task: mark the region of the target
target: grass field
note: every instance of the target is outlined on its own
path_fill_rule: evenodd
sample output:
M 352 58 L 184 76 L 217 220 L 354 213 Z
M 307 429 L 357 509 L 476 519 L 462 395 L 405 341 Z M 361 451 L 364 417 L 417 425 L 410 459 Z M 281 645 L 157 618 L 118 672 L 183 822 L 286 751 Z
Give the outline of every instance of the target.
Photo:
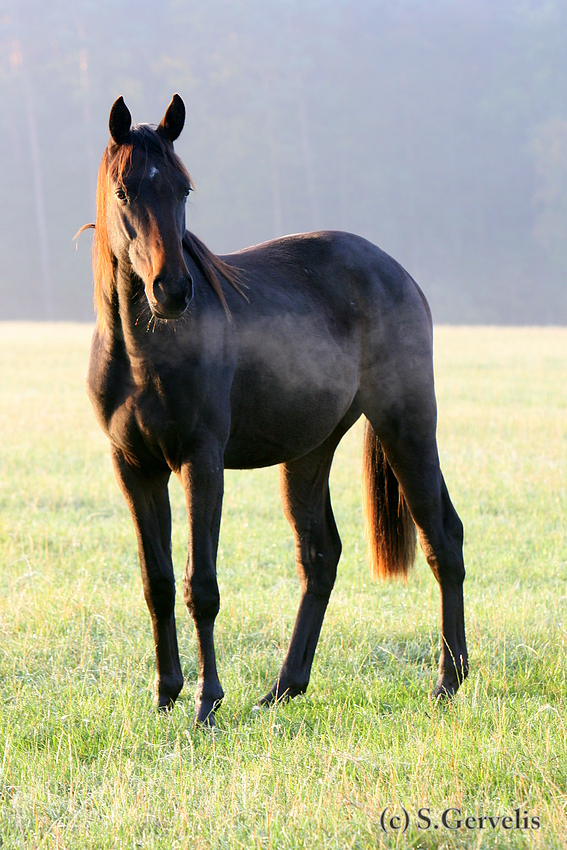
M 371 583 L 366 563 L 360 499 L 360 427 L 347 434 L 336 457 L 332 481 L 334 507 L 344 546 L 338 579 L 325 622 L 307 695 L 277 709 L 253 711 L 256 700 L 272 682 L 286 647 L 298 599 L 291 535 L 280 512 L 276 470 L 228 473 L 218 568 L 222 603 L 217 630 L 219 668 L 226 695 L 215 733 L 193 729 L 193 692 L 196 679 L 196 651 L 192 624 L 179 598 L 177 616 L 185 687 L 173 713 L 163 718 L 152 711 L 154 659 L 149 619 L 143 599 L 133 529 L 112 473 L 106 442 L 95 422 L 83 389 L 90 330 L 85 326 L 0 324 L 0 846 L 36 848 L 319 848 L 564 847 L 567 833 L 567 329 L 437 328 L 435 339 L 440 451 L 446 480 L 466 529 L 466 609 L 472 674 L 450 706 L 431 701 L 439 643 L 438 591 L 421 555 L 407 585 Z M 182 576 L 186 530 L 182 492 L 172 483 L 175 575 Z

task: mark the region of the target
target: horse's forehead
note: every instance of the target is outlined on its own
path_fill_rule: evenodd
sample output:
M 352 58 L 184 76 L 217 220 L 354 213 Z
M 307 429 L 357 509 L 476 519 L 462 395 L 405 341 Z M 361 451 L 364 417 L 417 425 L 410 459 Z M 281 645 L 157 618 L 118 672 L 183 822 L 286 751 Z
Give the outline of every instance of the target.
M 134 149 L 129 167 L 125 170 L 124 177 L 125 181 L 140 185 L 143 181 L 148 180 L 153 184 L 160 182 L 160 178 L 167 174 L 170 181 L 172 176 L 165 160 L 159 153 L 150 150 Z
M 137 147 L 135 146 L 132 152 L 132 158 L 131 167 L 134 172 L 147 175 L 151 172 L 155 175 L 164 169 L 165 165 L 165 160 L 163 155 L 160 151 L 155 151 L 150 148 Z

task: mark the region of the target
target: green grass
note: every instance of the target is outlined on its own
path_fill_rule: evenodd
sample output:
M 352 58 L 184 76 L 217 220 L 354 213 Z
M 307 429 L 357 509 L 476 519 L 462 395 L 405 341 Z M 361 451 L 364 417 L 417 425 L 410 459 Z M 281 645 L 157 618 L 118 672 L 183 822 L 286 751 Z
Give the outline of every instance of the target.
M 1 324 L 0 333 L 0 846 L 33 848 L 189 848 L 564 847 L 567 830 L 567 632 L 567 456 L 567 329 L 437 328 L 436 364 L 441 462 L 455 504 L 465 524 L 467 575 L 465 591 L 471 674 L 455 701 L 445 707 L 431 701 L 439 643 L 438 591 L 421 556 L 407 584 L 374 584 L 367 569 L 360 500 L 360 427 L 348 434 L 337 454 L 332 480 L 333 503 L 344 546 L 337 582 L 321 636 L 308 695 L 280 708 L 258 712 L 252 707 L 276 674 L 288 641 L 298 599 L 291 536 L 279 507 L 276 470 L 228 473 L 219 560 L 222 607 L 217 629 L 218 662 L 226 695 L 214 733 L 193 729 L 193 691 L 197 675 L 193 627 L 180 599 L 177 613 L 182 663 L 187 682 L 173 713 L 163 718 L 152 711 L 154 661 L 149 618 L 143 600 L 133 528 L 112 473 L 106 441 L 96 425 L 83 389 L 90 332 L 85 326 Z M 519 814 L 541 819 L 539 830 L 444 828 L 440 813 L 454 805 L 466 816 Z M 182 576 L 186 530 L 182 492 L 172 483 L 175 575 Z M 412 821 L 407 834 L 383 833 L 379 818 L 387 805 L 389 817 L 404 806 Z M 418 830 L 418 810 L 431 809 L 432 828 Z

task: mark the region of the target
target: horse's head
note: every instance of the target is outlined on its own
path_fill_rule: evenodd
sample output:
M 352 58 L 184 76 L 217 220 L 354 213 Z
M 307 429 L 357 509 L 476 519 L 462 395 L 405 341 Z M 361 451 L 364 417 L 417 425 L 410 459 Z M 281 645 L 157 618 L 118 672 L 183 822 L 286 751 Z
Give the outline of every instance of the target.
M 192 296 L 192 280 L 184 260 L 182 242 L 185 231 L 185 202 L 191 188 L 190 176 L 173 150 L 173 143 L 182 131 L 185 119 L 185 108 L 181 97 L 175 94 L 159 126 L 155 130 L 148 125 L 132 125 L 130 113 L 121 96 L 116 100 L 110 112 L 109 125 L 111 138 L 101 166 L 97 196 L 97 239 L 99 252 L 106 242 L 109 264 L 115 265 L 112 257 L 116 258 L 118 270 L 132 271 L 143 282 L 146 296 L 153 315 L 162 319 L 177 319 L 184 313 Z

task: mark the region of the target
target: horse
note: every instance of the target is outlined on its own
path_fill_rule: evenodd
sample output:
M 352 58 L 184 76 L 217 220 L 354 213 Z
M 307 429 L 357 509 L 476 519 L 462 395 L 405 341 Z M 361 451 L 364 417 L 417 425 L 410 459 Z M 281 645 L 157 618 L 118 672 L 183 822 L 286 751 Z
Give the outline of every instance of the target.
M 114 470 L 135 526 L 144 592 L 155 641 L 157 707 L 170 710 L 183 687 L 174 614 L 175 586 L 171 549 L 171 514 L 167 483 L 174 472 L 185 492 L 189 531 L 182 595 L 197 631 L 198 669 L 195 703 L 195 724 L 212 725 L 224 695 L 215 659 L 214 627 L 220 604 L 216 565 L 225 468 L 243 469 L 279 465 L 283 509 L 295 537 L 295 559 L 302 594 L 287 653 L 271 689 L 259 701 L 267 706 L 305 693 L 341 553 L 341 542 L 331 507 L 329 475 L 335 449 L 346 431 L 364 414 L 363 471 L 364 503 L 372 571 L 378 577 L 406 576 L 415 558 L 417 528 L 422 548 L 440 589 L 442 638 L 435 697 L 452 697 L 468 673 L 463 600 L 463 526 L 451 502 L 438 459 L 430 309 L 421 290 L 401 265 L 369 241 L 349 233 L 326 231 L 286 236 L 219 257 L 186 229 L 185 205 L 193 183 L 173 147 L 185 124 L 184 101 L 175 93 L 159 125 L 134 124 L 122 96 L 113 103 L 109 119 L 110 138 L 98 172 L 96 216 L 93 245 L 96 322 L 88 364 L 87 391 L 98 422 L 109 439 Z

